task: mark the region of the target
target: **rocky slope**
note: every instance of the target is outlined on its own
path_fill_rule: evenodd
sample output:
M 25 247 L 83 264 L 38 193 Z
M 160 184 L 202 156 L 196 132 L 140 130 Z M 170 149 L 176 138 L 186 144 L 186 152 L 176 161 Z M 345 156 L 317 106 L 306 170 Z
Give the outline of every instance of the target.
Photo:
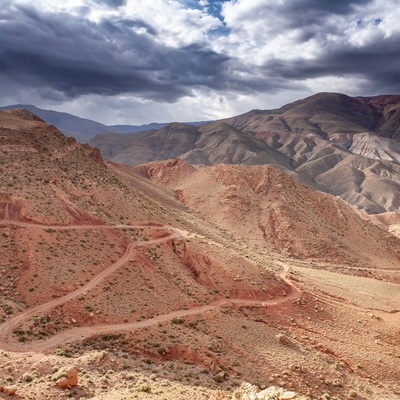
M 2 167 L 1 185 L 0 189 L 2 194 L 0 216 L 4 217 L 7 205 L 10 218 L 26 221 L 51 224 L 98 223 L 115 219 L 120 212 L 117 205 L 111 209 L 107 206 L 102 206 L 96 196 L 105 197 L 109 202 L 113 198 L 121 200 L 127 188 L 116 177 L 109 173 L 98 150 L 88 145 L 82 145 L 72 138 L 65 136 L 54 127 L 49 125 L 33 114 L 24 110 L 13 110 L 0 112 L 1 157 Z M 137 199 L 131 209 L 137 209 Z M 133 195 L 134 190 L 130 189 Z
M 135 165 L 152 161 L 178 157 L 191 163 L 209 165 L 219 163 L 253 165 L 273 165 L 313 188 L 338 196 L 371 214 L 398 211 L 400 206 L 400 96 L 380 96 L 368 98 L 352 98 L 341 94 L 321 93 L 300 101 L 289 104 L 277 110 L 262 111 L 254 110 L 239 116 L 196 127 L 179 124 L 172 124 L 163 129 L 135 135 L 99 135 L 90 142 L 99 148 L 105 158 L 127 164 Z
M 18 275 L 18 283 L 11 284 L 13 297 L 27 306 L 48 300 L 53 296 L 74 290 L 93 274 L 100 271 L 123 255 L 133 238 L 151 241 L 166 236 L 165 241 L 152 250 L 144 249 L 136 254 L 139 271 L 132 271 L 132 279 L 149 280 L 148 286 L 159 287 L 165 298 L 165 310 L 213 298 L 207 292 L 216 289 L 218 278 L 232 282 L 238 272 L 239 264 L 247 261 L 234 260 L 224 272 L 218 267 L 221 255 L 202 256 L 199 244 L 194 239 L 190 244 L 183 240 L 167 240 L 170 231 L 162 226 L 166 223 L 170 224 L 176 220 L 175 212 L 161 205 L 165 197 L 152 200 L 147 194 L 119 178 L 107 168 L 97 150 L 65 136 L 26 110 L 17 110 L 0 112 L 0 127 L 2 159 L 2 175 L 0 190 L 0 220 L 10 220 L 11 228 L 4 226 L 2 240 L 6 242 L 1 251 L 4 275 L 13 270 L 15 261 L 20 264 L 12 274 L 13 279 Z M 107 294 L 100 289 L 99 299 L 104 297 L 105 316 L 96 318 L 97 322 L 121 318 L 128 312 L 125 305 L 116 313 L 120 299 L 112 308 L 105 300 Z M 150 313 L 160 309 L 150 289 L 147 301 L 140 292 L 131 292 L 128 297 L 133 301 L 148 304 Z M 205 268 L 210 275 L 204 282 L 196 271 L 192 271 L 194 262 L 197 269 Z M 279 281 L 271 274 L 265 277 L 264 284 L 270 279 L 272 292 Z M 178 280 L 183 285 L 180 298 L 174 288 Z M 74 319 L 83 321 L 88 313 L 81 310 Z M 257 273 L 257 266 L 249 263 L 249 276 Z M 229 295 L 230 287 L 222 288 L 220 296 Z M 52 290 L 39 284 L 49 279 Z M 104 229 L 104 224 L 121 226 L 116 229 Z M 244 291 L 254 289 L 252 285 L 243 283 Z M 154 263 L 159 264 L 162 257 L 164 264 L 162 272 Z M 83 268 L 76 267 L 80 260 L 89 265 Z M 167 292 L 174 294 L 169 305 Z M 120 276 L 117 281 L 127 286 Z M 114 254 L 107 254 L 108 247 Z M 57 270 L 51 271 L 56 262 Z M 185 285 L 191 285 L 191 292 Z M 130 318 L 141 311 L 137 310 Z M 164 282 L 161 286 L 156 281 Z
M 262 390 L 257 386 L 251 384 L 245 381 L 240 387 L 233 392 L 232 396 L 227 396 L 223 393 L 217 393 L 211 396 L 209 400 L 306 400 L 306 396 L 301 396 L 291 391 L 286 391 L 285 389 L 273 386 L 267 388 Z
M 309 399 L 323 398 L 398 399 L 400 393 L 399 344 L 399 270 L 391 238 L 384 243 L 380 232 L 355 216 L 340 200 L 312 192 L 273 167 L 220 165 L 202 168 L 175 160 L 138 167 L 105 164 L 96 149 L 68 138 L 26 110 L 0 112 L 0 391 L 0 397 L 50 400 L 63 398 L 107 400 L 119 398 L 197 400 L 209 398 L 214 392 L 228 397 L 244 380 L 261 387 L 285 387 L 278 394 L 298 393 Z
M 321 93 L 285 106 L 278 110 L 270 111 L 254 111 L 225 121 L 242 131 L 253 135 L 290 158 L 293 168 L 304 178 L 319 185 L 321 190 L 338 196 L 372 214 L 398 210 L 400 205 L 399 166 L 400 96 L 380 96 L 368 98 L 352 98 L 344 95 L 332 93 Z
M 289 159 L 259 140 L 242 132 L 223 122 L 216 122 L 197 127 L 178 123 L 170 124 L 163 129 L 140 133 L 133 135 L 119 135 L 109 134 L 96 136 L 90 143 L 99 148 L 105 158 L 125 164 L 140 164 L 159 159 L 167 159 L 178 157 L 195 164 L 211 165 L 216 163 L 243 164 L 255 165 L 268 163 L 278 165 L 288 171 L 292 171 Z
M 368 97 L 350 97 L 343 94 L 331 93 L 320 93 L 286 105 L 279 109 L 266 111 L 254 110 L 242 115 L 225 120 L 240 130 L 258 132 L 262 130 L 302 134 L 313 133 L 322 136 L 333 137 L 338 134 L 352 134 L 368 132 L 399 141 L 400 129 L 399 125 L 400 97 L 395 95 Z
M 72 136 L 81 143 L 86 143 L 98 134 L 111 132 L 116 133 L 130 133 L 153 129 L 159 129 L 166 125 L 161 123 L 153 123 L 145 125 L 116 125 L 108 126 L 92 120 L 78 117 L 74 115 L 67 113 L 50 110 L 45 110 L 32 105 L 22 104 L 15 105 L 12 105 L 0 107 L 0 110 L 25 109 L 33 113 L 41 118 L 48 123 L 53 125 L 63 133 L 68 136 Z
M 121 169 L 126 173 L 141 174 L 151 180 L 162 184 L 174 191 L 181 202 L 204 219 L 211 221 L 224 229 L 234 233 L 243 240 L 246 244 L 265 252 L 276 251 L 299 258 L 327 260 L 343 263 L 359 264 L 370 268 L 379 265 L 383 268 L 393 268 L 400 263 L 400 242 L 357 214 L 354 209 L 338 198 L 311 190 L 274 167 L 270 166 L 251 166 L 219 164 L 214 166 L 202 167 L 192 165 L 177 159 L 144 164 L 135 168 L 112 164 L 116 170 Z M 385 252 L 380 252 L 383 247 Z

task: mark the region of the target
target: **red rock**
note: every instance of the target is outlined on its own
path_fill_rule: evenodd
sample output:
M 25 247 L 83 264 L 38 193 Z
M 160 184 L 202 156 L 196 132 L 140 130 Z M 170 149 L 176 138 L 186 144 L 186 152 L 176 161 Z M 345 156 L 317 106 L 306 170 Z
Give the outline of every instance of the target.
M 77 386 L 78 382 L 78 376 L 77 378 L 78 369 L 77 367 L 73 367 L 67 370 L 66 370 L 61 378 L 57 380 L 56 384 L 60 387 L 64 389 L 69 389 L 75 386 Z
M 63 389 L 71 388 L 70 387 L 68 378 L 64 377 L 63 377 L 58 380 L 57 380 L 56 384 Z
M 13 396 L 16 392 L 16 388 L 14 387 L 3 387 L 3 393 L 8 394 L 6 395 Z

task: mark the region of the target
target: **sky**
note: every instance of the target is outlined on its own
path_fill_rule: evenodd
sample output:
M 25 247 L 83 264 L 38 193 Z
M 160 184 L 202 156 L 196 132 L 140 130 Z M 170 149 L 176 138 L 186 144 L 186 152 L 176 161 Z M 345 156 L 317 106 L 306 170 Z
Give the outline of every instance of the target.
M 240 114 L 253 109 L 272 109 L 319 92 L 339 92 L 354 96 L 369 96 L 381 94 L 400 94 L 400 1 L 395 0 L 76 0 L 0 0 L 0 105 L 33 104 L 41 108 L 62 111 L 108 124 L 140 124 L 156 122 L 213 120 Z

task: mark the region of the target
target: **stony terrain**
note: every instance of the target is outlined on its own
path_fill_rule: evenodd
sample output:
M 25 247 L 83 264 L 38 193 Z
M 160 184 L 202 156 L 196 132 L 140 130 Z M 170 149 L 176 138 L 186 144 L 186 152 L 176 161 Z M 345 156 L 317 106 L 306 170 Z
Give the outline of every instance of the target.
M 195 166 L 177 159 L 131 167 L 110 163 L 116 171 L 122 170 L 124 174 L 140 175 L 162 184 L 173 190 L 177 197 L 194 213 L 223 229 L 232 233 L 244 243 L 262 254 L 267 254 L 272 251 L 308 260 L 324 260 L 361 267 L 374 268 L 379 265 L 383 268 L 397 268 L 400 258 L 399 241 L 381 229 L 370 224 L 343 201 L 335 197 L 311 190 L 279 170 L 271 166 L 249 166 L 220 164 L 207 167 Z M 379 250 L 385 248 L 384 254 Z
M 239 116 L 194 127 L 184 124 L 171 124 L 161 129 L 129 135 L 108 134 L 98 135 L 90 143 L 99 148 L 106 159 L 126 164 L 134 165 L 176 157 L 198 165 L 214 165 L 218 163 L 252 165 L 273 165 L 304 183 L 309 187 L 338 196 L 370 214 L 389 212 L 399 212 L 400 202 L 400 96 L 353 97 L 334 93 L 321 93 L 274 110 L 254 110 Z
M 215 166 L 203 168 L 176 160 L 135 167 L 104 163 L 97 150 L 66 137 L 28 111 L 0 111 L 0 274 L 0 398 L 41 399 L 203 399 L 236 397 L 243 381 L 251 383 L 257 394 L 274 385 L 278 394 L 307 399 L 398 399 L 400 395 L 399 342 L 400 310 L 399 286 L 400 282 L 399 239 L 364 219 L 339 199 L 310 190 L 273 167 Z

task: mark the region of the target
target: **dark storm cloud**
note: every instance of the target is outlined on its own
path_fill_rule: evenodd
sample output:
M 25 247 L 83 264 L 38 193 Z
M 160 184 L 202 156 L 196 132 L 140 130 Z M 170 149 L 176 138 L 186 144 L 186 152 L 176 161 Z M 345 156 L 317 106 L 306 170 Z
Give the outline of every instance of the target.
M 289 61 L 280 58 L 278 51 L 262 65 L 254 63 L 243 54 L 232 57 L 232 50 L 221 53 L 211 50 L 206 41 L 178 48 L 163 45 L 161 27 L 144 20 L 113 16 L 96 23 L 87 19 L 88 8 L 82 7 L 77 15 L 39 12 L 34 6 L 5 6 L 0 11 L 0 85 L 8 91 L 13 90 L 10 81 L 21 87 L 35 89 L 37 93 L 49 99 L 75 98 L 92 94 L 111 96 L 126 94 L 159 101 L 172 102 L 184 96 L 191 96 L 195 87 L 224 92 L 246 94 L 258 92 L 274 93 L 287 89 L 298 89 L 302 83 L 309 79 L 336 76 L 360 78 L 370 81 L 368 90 L 378 92 L 392 88 L 391 92 L 400 90 L 399 75 L 400 59 L 398 45 L 400 38 L 395 33 L 389 39 L 381 37 L 367 45 L 358 47 L 350 43 L 342 32 L 350 21 L 356 21 L 357 7 L 367 6 L 372 0 L 331 1 L 321 0 L 290 0 L 283 2 L 262 4 L 243 18 L 246 24 L 262 20 L 271 36 L 277 33 L 296 32 L 291 36 L 294 43 L 302 44 L 314 40 L 321 50 L 316 55 L 305 57 L 301 54 Z M 124 0 L 100 0 L 96 2 L 117 8 L 125 4 Z M 345 18 L 346 24 L 338 24 L 332 17 Z M 267 36 L 260 39 L 260 46 L 269 41 Z M 333 34 L 338 40 L 330 42 L 328 36 Z M 360 27 L 365 23 L 360 16 L 359 23 Z M 376 15 L 376 23 L 380 23 L 380 16 Z
M 289 10 L 293 10 L 297 12 L 307 10 L 314 11 L 318 15 L 322 13 L 336 14 L 343 15 L 353 12 L 355 6 L 364 6 L 372 2 L 374 0 L 307 0 L 291 0 L 286 3 Z
M 328 54 L 323 65 L 331 70 L 331 75 L 340 73 L 349 76 L 358 74 L 365 79 L 367 87 L 363 87 L 367 92 L 378 93 L 400 93 L 400 65 L 399 36 L 395 36 L 382 42 L 378 45 L 372 44 L 357 49 L 351 48 L 344 49 Z M 336 67 L 334 70 L 332 66 Z
M 0 25 L 0 75 L 5 79 L 12 79 L 21 84 L 34 87 L 42 90 L 46 87 L 63 94 L 68 98 L 75 98 L 87 94 L 94 94 L 110 96 L 129 93 L 142 97 L 159 101 L 174 101 L 183 96 L 191 94 L 191 88 L 204 87 L 217 90 L 230 90 L 244 93 L 261 89 L 272 90 L 277 87 L 277 82 L 260 82 L 255 78 L 239 79 L 236 75 L 238 61 L 210 50 L 205 45 L 197 44 L 180 48 L 173 48 L 157 43 L 152 36 L 158 35 L 156 30 L 143 21 L 123 19 L 102 21 L 97 24 L 66 14 L 40 14 L 32 7 L 24 7 L 18 8 L 18 14 L 4 18 L 7 22 Z M 144 28 L 148 34 L 137 34 L 133 28 Z
M 76 98 L 85 94 L 114 95 L 130 93 L 140 97 L 161 101 L 174 101 L 183 96 L 190 95 L 193 87 L 204 87 L 217 90 L 248 91 L 259 89 L 261 83 L 236 77 L 232 66 L 236 63 L 227 56 L 221 55 L 200 44 L 178 48 L 171 48 L 156 42 L 153 37 L 158 33 L 144 21 L 123 19 L 102 21 L 96 24 L 85 19 L 65 14 L 40 14 L 32 7 L 19 7 L 17 14 L 3 16 L 3 22 L 0 26 L 0 75 L 5 79 L 11 79 L 27 87 L 48 88 L 62 93 L 68 98 Z M 143 28 L 148 34 L 137 34 L 133 28 Z M 275 85 L 265 83 L 264 88 L 271 88 Z
M 366 7 L 372 0 L 331 1 L 319 0 L 290 0 L 273 6 L 267 5 L 262 7 L 261 14 L 270 16 L 272 28 L 281 26 L 283 31 L 288 30 L 295 32 L 294 39 L 299 44 L 304 44 L 313 39 L 319 47 L 320 51 L 311 56 L 305 57 L 300 52 L 295 58 L 288 60 L 282 59 L 277 56 L 266 61 L 262 69 L 264 76 L 284 82 L 300 82 L 316 78 L 335 77 L 353 78 L 363 81 L 365 86 L 360 87 L 360 92 L 375 93 L 400 93 L 400 34 L 395 32 L 390 35 L 385 36 L 383 32 L 375 31 L 375 35 L 368 38 L 364 44 L 362 28 L 368 25 L 378 25 L 383 21 L 378 14 L 374 18 L 365 20 L 361 17 L 362 13 L 358 7 Z M 360 37 L 359 43 L 353 44 L 345 30 L 349 28 L 351 23 L 354 28 L 353 34 L 355 38 Z M 329 39 L 330 35 L 336 36 L 334 42 Z M 341 23 L 337 24 L 338 18 Z
M 400 39 L 399 35 L 380 41 L 379 45 L 372 43 L 363 47 L 349 46 L 335 46 L 329 47 L 320 53 L 318 57 L 313 59 L 305 59 L 299 58 L 289 61 L 285 60 L 271 60 L 264 65 L 264 74 L 271 77 L 285 81 L 303 81 L 308 79 L 328 77 L 341 77 L 363 79 L 365 87 L 359 88 L 368 93 L 400 93 L 400 53 L 398 44 Z
M 120 7 L 123 5 L 125 5 L 127 0 L 95 0 L 96 3 L 101 5 L 104 4 L 105 4 L 111 7 L 116 8 Z
M 127 27 L 134 28 L 143 28 L 146 32 L 147 33 L 153 35 L 154 37 L 157 33 L 156 29 L 155 29 L 144 21 L 139 19 L 134 20 L 128 19 L 121 19 L 120 21 L 119 19 L 119 24 L 124 25 Z
M 351 17 L 359 7 L 366 6 L 375 0 L 285 0 L 281 2 L 261 2 L 255 10 L 251 10 L 251 15 L 247 14 L 245 18 L 249 21 L 257 22 L 261 19 L 270 27 L 271 33 L 277 34 L 291 30 L 297 30 L 297 33 L 299 42 L 317 38 L 321 40 L 331 34 L 342 34 L 342 26 L 337 25 L 336 21 L 332 20 L 333 15 L 339 18 Z
M 282 17 L 277 19 L 282 28 L 296 28 L 294 27 L 306 28 L 311 25 L 316 25 L 325 26 L 327 17 L 332 15 L 345 16 L 353 13 L 356 7 L 365 6 L 373 2 L 375 0 L 289 0 L 278 3 L 268 3 L 265 5 L 260 5 L 258 11 L 252 15 L 254 19 L 258 19 L 261 14 L 265 18 L 270 17 L 270 23 L 274 24 L 272 20 L 275 16 Z

